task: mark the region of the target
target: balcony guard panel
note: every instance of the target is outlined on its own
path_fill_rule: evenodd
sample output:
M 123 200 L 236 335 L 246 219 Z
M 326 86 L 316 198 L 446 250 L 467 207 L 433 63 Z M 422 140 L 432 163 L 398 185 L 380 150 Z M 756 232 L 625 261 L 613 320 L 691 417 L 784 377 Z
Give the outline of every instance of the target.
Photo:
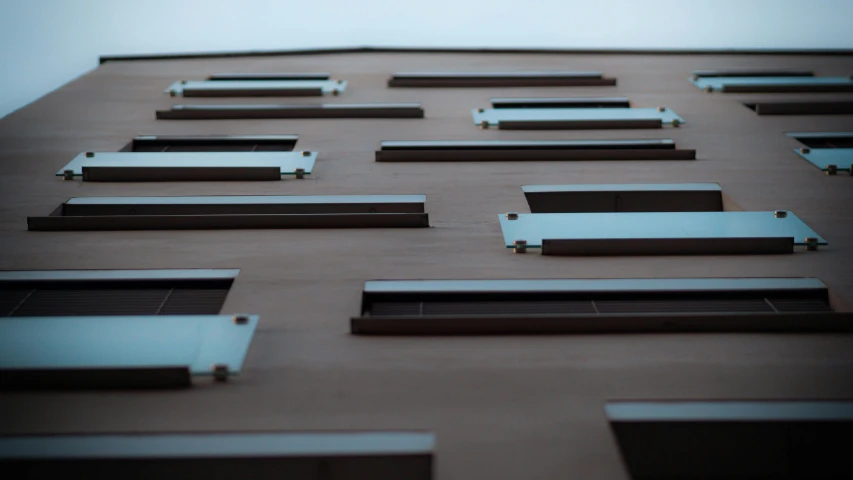
M 329 80 L 331 76 L 329 73 L 321 72 L 292 72 L 280 73 L 269 72 L 247 73 L 235 72 L 237 73 L 218 73 L 210 75 L 207 80 L 210 81 L 224 81 L 243 80 L 247 81 L 262 80 L 280 80 L 284 81 L 301 80 Z
M 140 270 L 42 270 L 20 271 L 0 271 L 0 282 L 47 281 L 117 281 L 130 280 L 134 281 L 147 280 L 159 280 L 166 279 L 178 281 L 183 280 L 226 280 L 236 278 L 241 270 L 238 269 L 144 269 Z
M 532 213 L 578 213 L 609 212 L 700 212 L 723 211 L 722 188 L 716 183 L 697 183 L 695 184 L 588 184 L 566 185 L 526 185 L 521 187 Z
M 55 380 L 65 387 L 86 387 L 89 382 L 119 371 L 122 376 L 113 379 L 108 386 L 120 388 L 139 381 L 133 378 L 137 373 L 143 376 L 158 371 L 182 371 L 187 375 L 228 377 L 239 373 L 258 321 L 258 316 L 243 316 L 244 324 L 231 315 L 172 315 L 168 316 L 104 316 L 7 318 L 0 322 L 0 374 L 5 388 L 16 388 L 23 384 L 29 387 L 52 387 Z M 214 373 L 214 365 L 224 366 Z
M 659 128 L 665 124 L 684 124 L 684 120 L 670 109 L 642 108 L 538 108 L 534 109 L 473 109 L 474 125 L 496 127 L 503 129 L 561 129 L 632 128 Z
M 806 150 L 798 149 L 794 149 L 794 152 L 823 171 L 837 170 L 846 171 L 852 174 L 851 165 L 853 165 L 853 148 L 816 148 Z
M 79 197 L 70 199 L 48 217 L 28 217 L 29 230 L 91 230 L 274 228 L 398 228 L 429 227 L 428 214 L 424 213 L 425 195 L 342 195 L 320 196 L 271 196 L 124 197 Z
M 527 248 L 543 248 L 543 255 L 548 253 L 549 241 L 554 248 L 561 242 L 576 242 L 589 249 L 589 254 L 620 254 L 620 246 L 630 249 L 631 245 L 658 242 L 663 247 L 647 253 L 663 255 L 669 253 L 740 253 L 735 251 L 730 252 L 716 251 L 715 245 L 742 244 L 746 246 L 771 239 L 792 239 L 792 245 L 806 245 L 806 238 L 813 238 L 816 245 L 827 245 L 825 241 L 791 212 L 780 218 L 773 212 L 630 212 L 626 213 L 556 213 L 518 214 L 515 220 L 508 219 L 506 214 L 499 215 L 506 248 L 514 248 L 516 240 L 525 240 Z M 678 252 L 676 247 L 681 242 L 698 246 L 695 252 Z M 608 245 L 613 247 L 611 252 L 598 252 L 596 245 Z M 721 246 L 720 251 L 729 248 L 739 248 Z
M 751 478 L 798 479 L 803 478 L 840 479 L 853 477 L 853 464 L 849 460 L 849 448 L 844 440 L 853 434 L 853 401 L 734 401 L 678 401 L 636 402 L 623 401 L 607 402 L 605 410 L 625 463 L 633 479 L 688 478 L 716 479 Z
M 696 79 L 690 78 L 691 83 L 704 90 L 728 93 L 759 93 L 812 92 L 853 92 L 853 79 L 846 77 L 821 77 L 793 76 L 791 77 L 703 77 Z
M 360 317 L 351 318 L 351 332 L 357 334 L 423 334 L 427 335 L 472 334 L 640 333 L 647 332 L 776 332 L 853 331 L 853 313 L 832 311 L 826 286 L 816 278 L 669 278 L 665 279 L 515 279 L 493 280 L 374 280 L 365 283 Z
M 116 478 L 147 479 L 187 479 L 240 478 L 266 480 L 286 478 L 313 480 L 409 479 L 414 480 L 431 480 L 435 435 L 426 432 L 354 431 L 350 432 L 177 433 L 146 433 L 37 436 L 33 435 L 0 437 L 0 465 L 23 473 L 24 478 L 50 479 L 63 478 L 111 479 Z
M 198 97 L 234 97 L 257 96 L 320 96 L 324 94 L 332 94 L 336 95 L 343 92 L 347 85 L 345 81 L 323 80 L 219 80 L 215 81 L 181 81 L 173 83 L 165 92 L 171 96 Z
M 305 175 L 310 175 L 317 157 L 317 152 L 163 152 L 159 153 L 147 152 L 98 152 L 93 154 L 81 153 L 55 174 L 62 177 L 68 172 L 89 181 L 150 181 L 173 180 L 280 180 L 282 175 L 296 174 L 298 169 L 302 169 Z
M 424 118 L 424 111 L 419 103 L 375 103 L 373 104 L 317 104 L 313 105 L 297 104 L 260 104 L 238 105 L 173 105 L 170 110 L 156 110 L 156 119 L 189 120 L 247 119 L 328 118 Z
M 533 71 L 523 71 L 521 72 L 411 72 L 395 73 L 388 81 L 388 87 L 536 87 L 559 86 L 611 86 L 616 85 L 616 78 L 605 78 L 601 72 Z
M 493 108 L 499 109 L 502 108 L 594 108 L 629 108 L 630 104 L 628 98 L 624 97 L 552 97 L 550 98 L 492 98 L 490 102 Z
M 584 160 L 690 160 L 695 159 L 695 150 L 677 149 L 672 139 L 644 139 L 640 140 L 533 140 L 529 141 L 499 140 L 471 141 L 383 141 L 379 150 L 375 152 L 376 162 L 430 162 L 471 161 L 561 161 Z

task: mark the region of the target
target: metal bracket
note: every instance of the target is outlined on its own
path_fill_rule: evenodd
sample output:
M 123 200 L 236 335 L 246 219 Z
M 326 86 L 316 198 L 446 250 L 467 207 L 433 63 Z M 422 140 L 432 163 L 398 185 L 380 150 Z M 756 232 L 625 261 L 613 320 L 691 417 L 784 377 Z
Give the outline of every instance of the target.
M 774 212 L 774 216 L 777 218 L 786 218 L 787 216 L 787 211 L 781 210 L 777 210 Z
M 305 169 L 303 168 L 296 168 L 295 171 L 295 177 L 298 179 L 304 179 L 305 173 Z
M 63 179 L 66 180 L 73 180 L 74 178 L 74 171 L 70 169 L 65 169 L 67 170 L 63 170 Z
M 488 129 L 489 127 L 489 122 L 486 120 L 484 120 L 480 122 L 479 127 L 482 129 Z
M 837 175 L 837 166 L 833 164 L 830 164 L 826 165 L 826 175 Z
M 513 243 L 514 246 L 513 251 L 514 253 L 518 254 L 522 253 L 526 253 L 527 249 L 527 241 L 525 240 L 515 240 Z
M 224 364 L 216 364 L 211 367 L 213 379 L 217 382 L 226 382 L 228 379 L 229 367 Z
M 518 218 L 518 213 L 514 212 L 510 212 L 506 213 L 506 219 L 509 220 L 517 220 Z
M 233 320 L 235 325 L 245 325 L 249 323 L 249 316 L 244 314 L 239 314 L 234 316 Z
M 818 239 L 814 237 L 807 237 L 806 239 L 805 237 L 805 242 L 806 250 L 809 251 L 817 251 L 818 249 Z

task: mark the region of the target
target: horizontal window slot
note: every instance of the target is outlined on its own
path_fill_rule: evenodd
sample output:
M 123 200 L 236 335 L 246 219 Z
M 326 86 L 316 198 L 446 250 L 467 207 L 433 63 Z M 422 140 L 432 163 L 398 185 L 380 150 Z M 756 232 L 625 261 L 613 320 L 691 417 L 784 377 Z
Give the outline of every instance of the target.
M 670 109 L 661 108 L 511 108 L 509 109 L 474 109 L 473 114 L 474 124 L 482 128 L 496 127 L 500 129 L 609 129 L 660 128 L 664 125 L 678 126 L 684 123 L 683 119 Z
M 737 69 L 735 70 L 698 70 L 691 72 L 694 79 L 704 78 L 727 77 L 814 77 L 814 72 L 807 70 L 790 70 L 786 69 L 772 70 L 759 70 Z
M 280 180 L 282 175 L 310 175 L 317 157 L 316 152 L 102 152 L 87 152 L 80 154 L 55 174 L 67 179 L 81 177 L 85 181 L 217 181 L 240 180 Z
M 237 317 L 230 315 L 171 315 L 149 316 L 133 315 L 105 316 L 35 316 L 23 318 L 8 318 L 0 323 L 0 389 L 117 388 L 171 388 L 188 385 L 187 376 L 211 376 L 220 380 L 239 373 L 259 318 L 251 315 Z
M 660 185 L 640 184 L 582 185 L 529 185 L 522 188 L 532 213 L 627 212 L 696 212 L 723 211 L 722 190 L 718 184 L 664 184 Z
M 517 249 L 521 240 L 522 249 L 543 247 L 553 254 L 565 252 L 582 255 L 651 253 L 666 254 L 667 249 L 672 249 L 672 253 L 701 253 L 707 247 L 707 253 L 746 253 L 752 249 L 769 253 L 779 253 L 783 247 L 790 252 L 793 245 L 809 245 L 810 249 L 827 243 L 791 212 L 756 212 L 724 211 L 720 212 L 655 212 L 503 214 L 499 216 L 506 247 Z M 750 239 L 755 241 L 750 248 Z
M 234 152 L 292 151 L 298 139 L 297 135 L 237 135 L 231 136 L 227 135 L 217 136 L 160 136 L 147 135 L 136 137 L 120 151 L 127 152 L 221 152 L 229 151 Z
M 425 195 L 343 195 L 339 196 L 219 196 L 197 197 L 102 197 L 72 198 L 48 217 L 28 217 L 29 230 L 130 230 L 153 229 L 220 229 L 261 228 L 405 228 L 429 227 L 428 214 L 424 213 Z
M 749 254 L 755 255 L 764 254 L 777 254 L 794 253 L 794 237 L 747 237 L 667 238 L 610 239 L 542 239 L 542 255 L 602 256 L 607 255 L 690 255 L 709 254 L 726 255 Z
M 169 279 L 169 271 L 145 271 L 152 275 L 161 272 L 164 277 L 156 278 L 135 279 L 130 276 L 98 279 L 91 277 L 53 279 L 48 271 L 40 279 L 0 277 L 0 316 L 63 316 L 86 315 L 147 315 L 192 314 L 214 315 L 220 313 L 234 278 Z
M 388 81 L 388 87 L 517 87 L 578 86 L 611 86 L 616 85 L 616 79 L 604 77 L 602 72 L 545 72 L 527 71 L 523 72 L 419 72 L 395 73 Z
M 307 72 L 301 73 L 293 72 L 279 73 L 271 72 L 260 72 L 256 73 L 219 73 L 210 75 L 207 79 L 209 81 L 233 81 L 237 80 L 244 81 L 267 80 L 289 81 L 294 80 L 329 80 L 331 76 L 329 73 L 313 72 Z
M 815 279 L 653 279 L 475 280 L 367 281 L 362 299 L 362 315 L 352 319 L 353 333 L 377 334 L 604 333 L 610 332 L 725 331 L 853 331 L 853 314 L 833 312 L 825 285 Z
M 420 104 L 414 103 L 406 104 L 329 104 L 307 105 L 175 105 L 169 110 L 157 110 L 156 119 L 190 120 L 221 119 L 317 118 L 424 118 L 424 111 Z
M 793 132 L 785 134 L 789 137 L 794 138 L 801 143 L 811 148 L 818 148 L 822 149 L 831 148 L 853 148 L 853 132 Z
M 847 114 L 853 114 L 853 101 L 818 101 L 814 102 L 756 102 L 744 103 L 744 105 L 754 111 L 759 115 L 824 115 Z
M 321 96 L 325 94 L 337 95 L 344 92 L 346 85 L 346 81 L 324 80 L 227 80 L 220 79 L 215 81 L 182 81 L 173 83 L 165 92 L 171 96 L 196 97 L 236 97 L 259 96 Z
M 802 148 L 794 150 L 798 155 L 822 170 L 828 173 L 834 174 L 838 171 L 846 171 L 853 174 L 853 148 L 818 148 L 814 149 Z
M 428 480 L 433 479 L 434 433 L 412 431 L 282 432 L 267 431 L 255 433 L 238 432 L 172 433 L 129 433 L 39 436 L 35 435 L 0 437 L 0 465 L 19 472 L 22 477 L 30 479 L 81 478 L 155 478 L 167 480 L 177 479 L 244 478 L 263 480 L 286 478 L 313 480 L 348 480 L 404 478 L 408 480 Z
M 631 477 L 637 479 L 666 478 L 699 478 L 708 479 L 753 478 L 850 478 L 853 474 L 853 466 L 849 460 L 849 449 L 843 439 L 853 433 L 853 401 L 730 401 L 611 401 L 606 403 L 605 410 L 622 457 Z
M 853 92 L 853 79 L 846 77 L 810 77 L 806 76 L 774 77 L 764 76 L 766 77 L 702 77 L 691 80 L 696 86 L 710 92 L 737 93 L 805 93 L 840 92 Z
M 491 101 L 492 108 L 500 109 L 503 108 L 629 108 L 630 104 L 628 98 L 624 97 L 578 97 L 556 98 L 492 98 Z
M 557 141 L 386 141 L 381 143 L 381 149 L 375 152 L 376 162 L 431 162 L 454 161 L 561 161 L 586 160 L 695 160 L 695 150 L 677 149 L 674 142 L 668 138 L 658 140 L 591 140 Z

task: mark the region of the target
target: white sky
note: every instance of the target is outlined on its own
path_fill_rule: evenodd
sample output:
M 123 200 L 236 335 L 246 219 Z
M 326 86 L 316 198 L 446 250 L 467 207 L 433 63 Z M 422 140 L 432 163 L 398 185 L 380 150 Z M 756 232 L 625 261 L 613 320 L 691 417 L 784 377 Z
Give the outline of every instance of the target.
M 97 66 L 98 55 L 114 54 L 260 50 L 359 45 L 499 47 L 720 49 L 775 48 L 780 49 L 853 48 L 853 0 L 488 0 L 482 1 L 459 0 L 322 0 L 318 1 L 266 0 L 0 0 L 0 118 Z

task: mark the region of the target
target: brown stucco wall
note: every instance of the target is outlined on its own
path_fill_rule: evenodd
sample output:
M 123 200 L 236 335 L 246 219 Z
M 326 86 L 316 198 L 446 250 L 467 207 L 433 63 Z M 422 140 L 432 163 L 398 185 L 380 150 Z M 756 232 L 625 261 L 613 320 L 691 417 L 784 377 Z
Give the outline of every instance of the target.
M 853 94 L 779 95 L 707 95 L 686 81 L 691 70 L 721 68 L 805 68 L 823 75 L 851 75 L 851 57 L 787 56 L 364 53 L 312 56 L 121 62 L 108 63 L 0 121 L 0 269 L 191 268 L 241 268 L 223 311 L 259 313 L 262 319 L 241 377 L 226 385 L 201 384 L 188 391 L 132 393 L 17 393 L 0 395 L 0 433 L 292 429 L 428 429 L 438 434 L 437 479 L 627 478 L 601 408 L 606 399 L 845 398 L 853 396 L 853 337 L 840 335 L 642 335 L 427 338 L 367 338 L 348 335 L 348 318 L 358 313 L 363 280 L 385 278 L 525 278 L 815 276 L 825 281 L 841 301 L 853 306 L 853 177 L 828 177 L 790 151 L 800 145 L 783 134 L 788 131 L 850 131 L 853 116 L 759 117 L 738 102 L 760 98 L 853 98 Z M 744 210 L 791 210 L 830 242 L 828 248 L 782 256 L 595 257 L 577 258 L 514 255 L 503 247 L 497 213 L 527 210 L 521 184 L 719 182 L 730 199 Z M 235 194 L 384 194 L 426 193 L 431 229 L 94 232 L 26 232 L 26 215 L 45 215 L 71 196 Z M 312 178 L 277 182 L 149 183 L 85 183 L 54 178 L 53 173 L 81 151 L 116 151 L 137 134 L 300 134 L 298 148 L 321 152 Z M 226 71 L 328 71 L 350 83 L 346 93 L 325 102 L 422 102 L 426 119 L 378 120 L 156 121 L 153 112 L 175 103 L 313 103 L 317 99 L 172 99 L 161 93 L 171 82 Z M 584 162 L 376 164 L 373 153 L 381 140 L 653 138 L 672 137 L 680 147 L 697 149 L 697 162 Z M 469 109 L 488 106 L 490 96 L 628 96 L 635 106 L 670 106 L 688 122 L 680 129 L 620 131 L 482 131 L 473 126 Z M 617 87 L 446 89 L 386 89 L 385 82 L 393 71 L 520 70 L 600 70 L 619 79 Z

